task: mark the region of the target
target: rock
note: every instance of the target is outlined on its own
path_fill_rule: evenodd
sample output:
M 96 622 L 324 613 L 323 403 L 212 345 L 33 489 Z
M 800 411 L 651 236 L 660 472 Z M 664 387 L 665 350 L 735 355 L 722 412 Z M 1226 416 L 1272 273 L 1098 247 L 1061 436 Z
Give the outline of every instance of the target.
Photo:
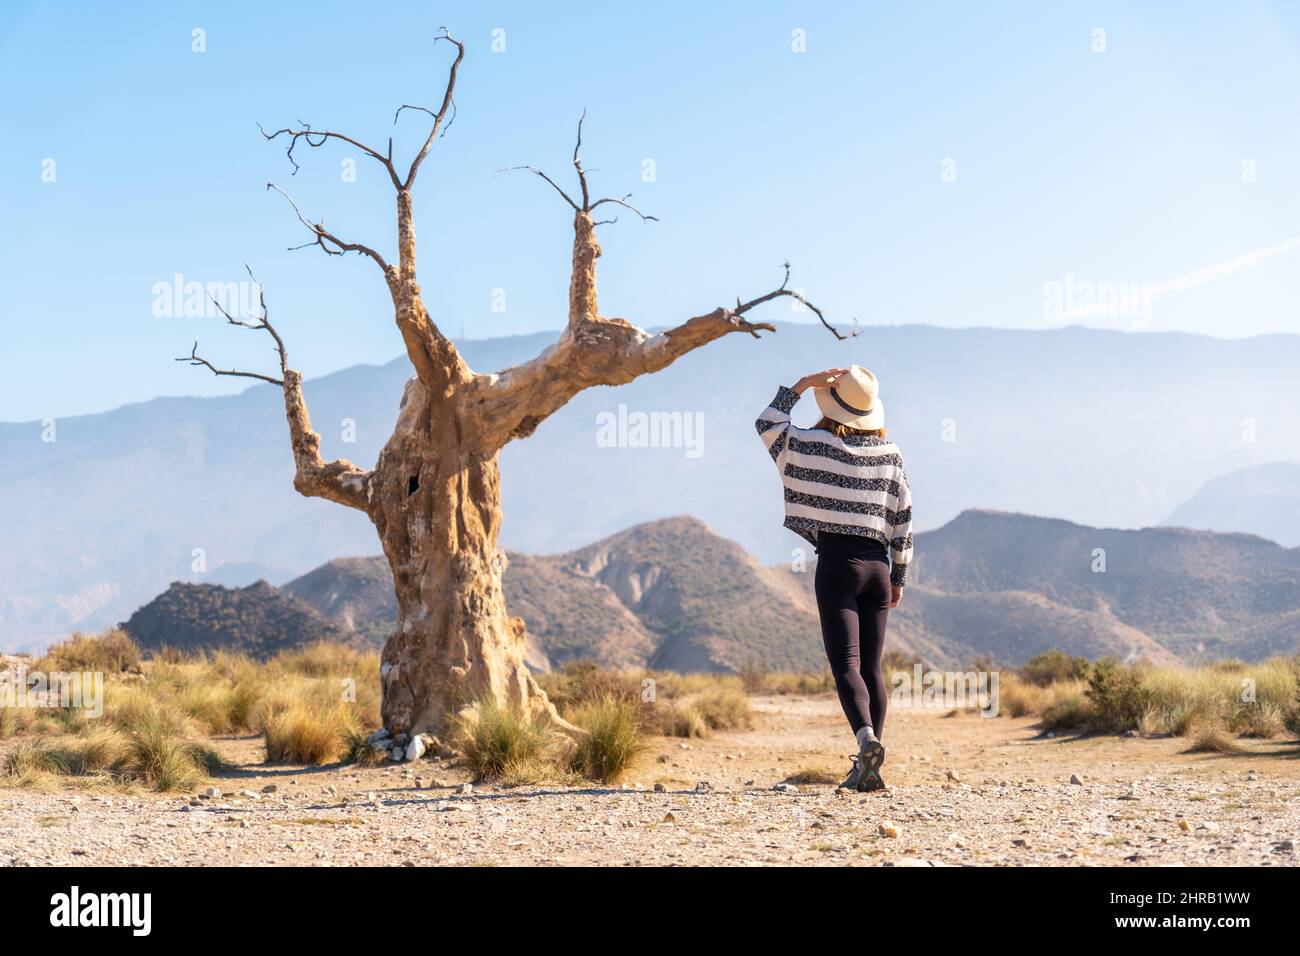
M 695 792 L 700 793 L 707 793 L 712 791 L 712 785 L 706 781 L 698 781 L 695 787 Z
M 222 795 L 220 789 L 215 787 L 210 787 L 200 792 L 199 797 L 202 799 L 213 799 L 218 798 Z
M 1078 774 L 1074 774 L 1072 773 L 1069 779 L 1069 783 L 1073 785 L 1083 785 L 1084 781 Z
M 890 838 L 898 838 L 901 833 L 897 825 L 891 821 L 882 821 L 878 827 L 878 832 L 881 837 Z
M 424 789 L 426 781 L 423 777 L 416 776 L 413 781 L 413 785 L 415 789 Z
M 391 738 L 388 729 L 381 728 L 370 734 L 367 740 L 370 743 L 377 743 Z
M 1020 848 L 1028 848 L 1028 844 L 1026 839 L 1022 838 L 1017 838 L 1012 840 L 1012 844 Z
M 898 867 L 931 867 L 934 865 L 929 861 L 916 857 L 902 857 L 887 862 L 883 865 Z
M 278 792 L 278 786 L 275 784 L 268 784 L 261 788 L 261 792 L 265 794 L 272 794 Z M 296 783 L 296 780 L 291 782 Z
M 473 785 L 469 783 L 464 783 L 459 786 L 456 791 L 458 794 L 465 795 L 471 794 L 473 791 Z
M 666 792 L 666 788 L 664 784 L 660 783 L 656 783 L 654 786 L 654 791 L 658 793 Z
M 779 783 L 773 786 L 773 790 L 777 792 L 788 793 L 798 793 L 800 792 L 797 786 L 787 783 Z
M 1220 826 L 1216 821 L 1208 820 L 1202 823 L 1201 828 L 1209 832 L 1220 832 Z
M 1179 819 L 1176 824 L 1180 830 L 1185 833 L 1190 831 L 1191 827 L 1189 823 L 1186 819 Z
M 961 779 L 959 773 L 953 769 L 948 769 L 946 772 L 946 776 L 948 780 L 954 783 L 960 783 Z
M 405 755 L 405 746 L 393 746 L 389 752 L 390 759 L 398 762 L 402 761 Z
M 417 760 L 423 756 L 427 749 L 427 745 L 424 739 L 420 736 L 415 736 L 410 740 L 405 749 L 405 760 L 409 762 Z
M 260 795 L 252 790 L 247 789 L 239 791 L 239 796 L 256 801 L 260 800 Z
M 1294 853 L 1295 845 L 1293 840 L 1288 839 L 1280 841 L 1274 845 L 1272 852 L 1277 853 Z
M 666 813 L 661 822 L 663 824 L 671 824 L 675 823 L 676 819 L 675 815 L 671 811 Z

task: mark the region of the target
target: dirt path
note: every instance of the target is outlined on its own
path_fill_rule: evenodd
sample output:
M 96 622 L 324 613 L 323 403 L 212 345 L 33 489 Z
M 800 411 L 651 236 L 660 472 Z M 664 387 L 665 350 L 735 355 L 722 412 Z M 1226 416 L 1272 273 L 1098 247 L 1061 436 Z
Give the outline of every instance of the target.
M 469 778 L 462 769 L 433 762 L 373 769 L 263 766 L 259 740 L 223 740 L 217 745 L 242 768 L 214 781 L 222 796 L 196 801 L 175 796 L 1 791 L 0 864 L 507 865 L 590 864 L 624 865 L 745 864 L 883 865 L 1042 864 L 1061 865 L 1170 864 L 1295 865 L 1300 831 L 1300 750 L 1295 741 L 1250 743 L 1245 755 L 1185 755 L 1179 739 L 1041 738 L 1028 721 L 894 709 L 888 727 L 887 793 L 867 795 L 836 793 L 831 785 L 799 785 L 794 793 L 772 788 L 801 769 L 847 771 L 850 739 L 833 698 L 755 698 L 756 728 L 695 741 L 655 738 L 623 788 L 457 788 Z

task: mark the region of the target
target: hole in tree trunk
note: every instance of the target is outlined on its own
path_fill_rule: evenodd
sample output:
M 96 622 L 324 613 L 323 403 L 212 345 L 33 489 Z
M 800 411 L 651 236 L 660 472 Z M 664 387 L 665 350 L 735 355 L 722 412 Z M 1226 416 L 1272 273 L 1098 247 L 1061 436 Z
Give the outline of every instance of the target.
M 419 489 L 419 478 L 418 474 L 412 474 L 408 480 L 408 496 L 412 495 Z

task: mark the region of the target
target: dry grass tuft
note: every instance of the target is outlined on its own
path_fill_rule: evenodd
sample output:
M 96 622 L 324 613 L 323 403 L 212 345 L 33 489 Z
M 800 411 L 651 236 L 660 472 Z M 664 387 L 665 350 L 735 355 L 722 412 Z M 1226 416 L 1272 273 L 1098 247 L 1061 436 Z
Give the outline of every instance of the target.
M 488 698 L 456 718 L 452 739 L 476 777 L 483 780 L 492 780 L 502 777 L 508 769 L 516 774 L 523 768 L 555 764 L 553 753 L 555 744 L 549 724 L 541 719 L 503 707 Z
M 645 747 L 641 734 L 640 707 L 624 698 L 609 695 L 581 706 L 570 717 L 570 721 L 588 733 L 576 742 L 571 760 L 573 770 L 587 778 L 604 782 L 614 782 L 626 771 L 633 760 Z

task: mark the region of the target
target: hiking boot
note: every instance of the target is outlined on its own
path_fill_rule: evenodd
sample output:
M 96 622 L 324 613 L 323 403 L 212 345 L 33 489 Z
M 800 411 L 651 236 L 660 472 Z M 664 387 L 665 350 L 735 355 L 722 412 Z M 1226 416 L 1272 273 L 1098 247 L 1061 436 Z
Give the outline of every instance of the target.
M 836 789 L 851 790 L 857 791 L 861 773 L 861 769 L 857 756 L 852 758 L 852 767 L 848 775 L 845 779 Z
M 878 770 L 867 770 L 860 778 L 858 788 L 859 792 L 873 792 L 887 789 L 887 786 L 883 780 L 882 776 Z
M 885 788 L 879 770 L 885 759 L 885 749 L 879 740 L 872 734 L 868 734 L 861 742 L 857 759 L 857 766 L 860 770 L 857 788 L 859 792 L 870 792 Z

